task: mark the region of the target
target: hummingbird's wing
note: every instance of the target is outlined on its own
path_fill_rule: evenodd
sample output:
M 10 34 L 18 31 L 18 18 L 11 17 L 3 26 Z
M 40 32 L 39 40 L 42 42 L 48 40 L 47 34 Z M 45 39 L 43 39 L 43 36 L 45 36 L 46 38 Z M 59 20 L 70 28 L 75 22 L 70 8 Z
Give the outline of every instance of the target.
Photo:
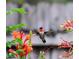
M 50 36 L 54 37 L 56 34 L 56 32 L 52 30 L 48 30 L 50 31 L 46 31 L 45 34 L 46 36 Z

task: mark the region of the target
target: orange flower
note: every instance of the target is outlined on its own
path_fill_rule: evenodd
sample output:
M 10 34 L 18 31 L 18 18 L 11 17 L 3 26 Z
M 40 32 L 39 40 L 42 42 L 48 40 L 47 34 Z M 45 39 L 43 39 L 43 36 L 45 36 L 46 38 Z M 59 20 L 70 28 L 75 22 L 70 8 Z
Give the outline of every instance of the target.
M 32 47 L 27 44 L 25 44 L 23 49 L 26 53 L 26 55 L 29 53 L 33 50 Z
M 16 49 L 19 49 L 19 44 L 17 44 L 16 47 Z
M 27 34 L 24 41 L 24 45 L 26 42 L 26 41 L 31 39 L 31 36 L 28 34 Z
M 25 55 L 21 52 L 20 55 L 21 57 Z
M 26 51 L 28 46 L 30 46 L 28 44 L 24 44 L 23 46 L 23 50 Z
M 12 33 L 15 40 L 17 38 L 21 39 L 22 39 L 22 38 L 24 34 L 23 32 L 19 32 L 15 31 Z
M 29 53 L 33 50 L 31 46 L 28 46 L 27 49 L 27 53 Z
M 12 34 L 14 38 L 16 38 L 17 32 L 15 30 Z
M 26 35 L 26 40 L 29 40 L 31 38 L 29 34 Z

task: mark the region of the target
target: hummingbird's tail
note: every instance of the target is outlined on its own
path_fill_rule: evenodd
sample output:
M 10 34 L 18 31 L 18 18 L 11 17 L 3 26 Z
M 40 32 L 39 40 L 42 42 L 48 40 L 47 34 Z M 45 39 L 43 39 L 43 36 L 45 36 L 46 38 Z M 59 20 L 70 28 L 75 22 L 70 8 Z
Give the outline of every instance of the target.
M 43 43 L 46 43 L 45 36 L 44 35 L 40 35 L 40 39 L 41 39 Z

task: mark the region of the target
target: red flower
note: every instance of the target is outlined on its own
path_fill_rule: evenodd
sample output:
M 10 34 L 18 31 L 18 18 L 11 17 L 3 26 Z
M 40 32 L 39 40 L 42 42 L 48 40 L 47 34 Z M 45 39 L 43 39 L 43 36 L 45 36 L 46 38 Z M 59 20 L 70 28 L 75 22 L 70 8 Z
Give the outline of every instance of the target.
M 59 46 L 59 48 L 70 48 L 71 46 L 72 45 L 68 42 L 64 40 L 63 41 Z
M 72 30 L 73 28 L 73 21 L 72 20 L 68 20 L 64 22 L 65 23 L 60 26 L 67 30 Z
M 29 34 L 28 33 L 26 36 L 26 40 L 32 39 L 31 38 Z

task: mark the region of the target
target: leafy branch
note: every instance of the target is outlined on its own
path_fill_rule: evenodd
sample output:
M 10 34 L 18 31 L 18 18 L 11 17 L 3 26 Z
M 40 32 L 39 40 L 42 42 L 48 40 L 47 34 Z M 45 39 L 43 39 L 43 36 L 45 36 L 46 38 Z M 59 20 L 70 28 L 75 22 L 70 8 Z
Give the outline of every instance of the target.
M 23 14 L 27 14 L 27 13 L 24 8 L 14 8 L 6 12 L 7 15 L 15 13 Z
M 27 24 L 16 24 L 18 25 L 14 25 L 8 26 L 6 28 L 6 32 L 7 34 L 15 30 L 20 29 L 24 26 L 27 26 Z

